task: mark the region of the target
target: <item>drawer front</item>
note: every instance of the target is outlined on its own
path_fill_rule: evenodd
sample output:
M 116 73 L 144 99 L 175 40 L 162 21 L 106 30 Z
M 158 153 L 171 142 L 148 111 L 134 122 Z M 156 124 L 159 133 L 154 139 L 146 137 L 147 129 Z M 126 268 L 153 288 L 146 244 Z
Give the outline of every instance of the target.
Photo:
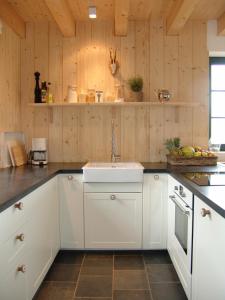
M 12 299 L 21 300 L 28 300 L 27 274 L 27 267 L 26 254 L 22 251 L 17 257 L 15 261 L 14 260 L 14 265 L 11 266 L 11 269 L 3 270 L 1 268 L 1 274 L 2 272 L 3 276 L 1 276 L 0 285 L 0 299 L 9 300 L 14 300 Z
M 10 238 L 14 232 L 15 232 L 36 213 L 39 208 L 40 199 L 42 198 L 43 193 L 46 189 L 47 184 L 45 184 L 29 194 L 4 211 L 0 214 L 0 245 Z
M 87 193 L 142 193 L 143 188 L 143 184 L 141 183 L 84 183 L 84 192 Z
M 0 263 L 0 270 L 4 270 L 11 269 L 17 259 L 17 257 L 23 252 L 21 251 L 25 251 L 25 247 L 27 242 L 28 236 L 28 227 L 29 225 L 27 223 L 22 226 L 14 233 L 10 236 L 10 237 L 6 242 L 2 244 L 1 248 Z
M 1 227 L 0 236 L 0 245 L 8 239 L 13 233 L 17 231 L 19 227 L 25 223 L 28 215 L 27 209 L 28 211 L 27 203 L 29 202 L 27 198 L 28 197 L 25 197 L 1 213 L 0 214 L 0 229 Z

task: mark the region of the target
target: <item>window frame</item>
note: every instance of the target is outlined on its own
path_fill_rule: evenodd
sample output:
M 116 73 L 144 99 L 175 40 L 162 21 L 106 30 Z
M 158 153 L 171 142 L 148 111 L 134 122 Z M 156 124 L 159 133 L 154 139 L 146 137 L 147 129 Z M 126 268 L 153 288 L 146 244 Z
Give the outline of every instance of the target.
M 211 122 L 213 117 L 212 116 L 212 102 L 211 96 L 212 92 L 211 79 L 211 66 L 214 65 L 225 65 L 225 57 L 209 57 L 209 139 L 211 139 Z M 221 151 L 225 151 L 225 144 L 221 144 L 220 152 Z M 225 118 L 224 116 L 224 118 L 222 117 L 224 120 Z

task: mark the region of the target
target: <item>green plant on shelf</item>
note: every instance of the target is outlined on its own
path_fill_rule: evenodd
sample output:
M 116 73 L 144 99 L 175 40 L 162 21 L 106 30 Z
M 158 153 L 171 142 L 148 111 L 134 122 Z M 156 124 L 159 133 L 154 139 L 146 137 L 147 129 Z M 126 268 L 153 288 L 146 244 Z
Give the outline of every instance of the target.
M 143 81 L 142 77 L 138 76 L 137 77 L 133 77 L 128 80 L 128 82 L 130 89 L 134 92 L 141 92 L 143 88 Z

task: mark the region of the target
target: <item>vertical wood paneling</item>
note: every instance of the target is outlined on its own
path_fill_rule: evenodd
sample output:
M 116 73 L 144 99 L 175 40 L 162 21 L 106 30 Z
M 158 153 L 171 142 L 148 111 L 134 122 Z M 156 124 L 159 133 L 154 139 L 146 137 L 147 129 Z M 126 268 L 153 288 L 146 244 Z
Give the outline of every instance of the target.
M 194 21 L 193 24 L 193 101 L 200 101 L 203 105 L 202 107 L 194 108 L 193 111 L 193 143 L 202 146 L 207 147 L 208 143 L 208 106 L 205 104 L 208 104 L 208 62 L 207 39 L 207 30 L 205 22 L 198 21 Z
M 150 23 L 150 78 L 150 100 L 154 102 L 157 98 L 157 94 L 158 90 L 164 88 L 164 23 L 162 19 L 158 19 L 156 20 L 152 20 Z
M 22 67 L 21 76 L 28 85 L 27 91 L 25 82 L 22 86 L 22 110 L 23 114 L 30 112 L 28 117 L 24 118 L 22 123 L 29 140 L 33 136 L 49 137 L 50 151 L 50 161 L 68 161 L 109 160 L 111 153 L 111 120 L 114 119 L 116 135 L 117 154 L 121 154 L 122 160 L 155 161 L 164 161 L 166 153 L 164 143 L 167 138 L 180 136 L 183 144 L 197 144 L 204 145 L 207 140 L 208 120 L 206 107 L 196 108 L 154 106 L 146 107 L 84 107 L 44 109 L 28 109 L 26 103 L 33 100 L 33 70 L 40 70 L 43 79 L 49 80 L 55 83 L 55 99 L 62 102 L 66 95 L 68 85 L 77 85 L 79 92 L 88 88 L 103 89 L 107 97 L 115 94 L 115 83 L 125 84 L 125 96 L 128 97 L 127 79 L 137 74 L 142 76 L 144 80 L 144 95 L 145 101 L 156 101 L 158 89 L 167 88 L 171 91 L 174 101 L 201 101 L 205 106 L 207 102 L 207 82 L 208 68 L 206 44 L 206 25 L 202 22 L 190 21 L 178 37 L 165 36 L 165 25 L 163 19 L 154 19 L 149 22 L 138 21 L 129 23 L 128 35 L 124 37 L 115 37 L 113 32 L 114 24 L 106 21 L 96 22 L 77 22 L 77 35 L 73 38 L 63 38 L 53 23 L 28 24 L 28 36 L 22 43 Z M 115 77 L 110 74 L 109 65 L 109 48 L 117 48 L 117 56 L 120 67 Z M 29 64 L 25 61 L 28 56 Z
M 135 46 L 136 44 L 135 53 L 135 67 L 136 75 L 141 77 L 144 78 L 144 82 L 143 91 L 144 99 L 149 99 L 150 95 L 149 94 L 150 83 L 149 76 L 149 63 L 150 59 L 149 44 L 149 22 L 147 21 L 138 21 L 136 22 L 135 31 Z
M 64 38 L 63 41 L 63 75 L 63 80 L 62 84 L 63 84 L 62 97 L 63 101 L 66 98 L 67 94 L 67 90 L 69 85 L 77 86 L 78 82 L 77 81 L 77 39 L 73 37 L 71 38 Z
M 165 122 L 164 115 L 164 107 L 160 106 L 154 106 L 150 108 L 150 115 L 149 113 L 150 123 L 150 161 L 155 162 L 162 161 L 166 159 L 163 155 L 164 151 L 164 126 Z
M 32 138 L 34 134 L 34 122 L 33 124 L 34 116 L 34 109 L 28 106 L 27 104 L 34 100 L 34 86 L 35 58 L 35 50 L 34 39 L 35 35 L 34 30 L 34 23 L 26 23 L 26 38 L 21 41 L 21 102 L 22 108 L 21 106 L 22 112 L 21 124 L 22 130 L 27 134 L 25 135 L 26 141 L 27 149 L 31 149 L 31 144 Z
M 157 100 L 157 94 L 158 90 L 164 88 L 164 23 L 162 19 L 153 20 L 150 23 L 150 100 L 153 101 Z M 150 142 L 150 160 L 154 162 L 163 160 L 162 152 L 164 148 L 164 107 L 150 107 L 150 111 L 149 115 L 150 121 Z
M 120 61 L 121 68 L 120 73 L 121 71 L 121 77 L 122 83 L 124 86 L 124 94 L 125 98 L 129 98 L 129 93 L 127 81 L 129 78 L 135 76 L 136 71 L 135 68 L 135 49 L 136 51 L 135 44 L 135 22 L 130 22 L 127 36 L 121 38 L 121 63 Z
M 183 29 L 180 34 L 179 39 L 179 91 L 178 98 L 182 101 L 193 101 L 192 92 L 192 86 L 193 76 L 192 72 L 193 56 L 193 50 L 192 52 L 193 46 L 193 26 L 191 21 L 189 21 Z
M 2 33 L 0 36 L 0 130 L 5 131 L 18 131 L 21 129 L 20 124 L 21 119 L 20 110 L 20 38 L 8 27 L 4 24 Z
M 135 114 L 136 109 L 133 107 L 123 107 L 121 110 L 121 156 L 122 160 L 127 161 L 132 160 L 133 157 L 135 157 L 135 153 L 136 143 L 135 139 L 136 135 L 135 132 L 137 124 L 136 125 Z
M 55 102 L 60 102 L 62 101 L 62 97 L 63 75 L 63 45 L 62 36 L 58 28 L 59 27 L 56 27 L 54 23 L 50 23 L 49 26 L 49 60 L 48 64 L 49 70 L 49 80 L 51 83 L 51 89 L 54 96 Z
M 63 130 L 62 134 L 63 136 L 62 140 L 63 148 L 63 158 L 62 156 L 63 161 L 68 162 L 75 161 L 79 161 L 78 157 L 76 157 L 82 149 L 79 144 L 79 130 L 78 132 L 79 126 L 79 113 L 80 113 L 79 109 L 72 109 L 68 107 L 67 108 L 63 108 L 62 128 Z

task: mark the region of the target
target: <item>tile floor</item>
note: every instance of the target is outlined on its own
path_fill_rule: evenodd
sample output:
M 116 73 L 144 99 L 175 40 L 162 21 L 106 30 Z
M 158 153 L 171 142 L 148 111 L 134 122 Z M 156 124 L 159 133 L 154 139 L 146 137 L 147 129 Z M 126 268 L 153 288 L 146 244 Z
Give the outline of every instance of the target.
M 187 299 L 175 270 L 166 251 L 136 251 L 98 252 L 60 251 L 34 299 L 39 300 L 111 300 L 183 300 Z

